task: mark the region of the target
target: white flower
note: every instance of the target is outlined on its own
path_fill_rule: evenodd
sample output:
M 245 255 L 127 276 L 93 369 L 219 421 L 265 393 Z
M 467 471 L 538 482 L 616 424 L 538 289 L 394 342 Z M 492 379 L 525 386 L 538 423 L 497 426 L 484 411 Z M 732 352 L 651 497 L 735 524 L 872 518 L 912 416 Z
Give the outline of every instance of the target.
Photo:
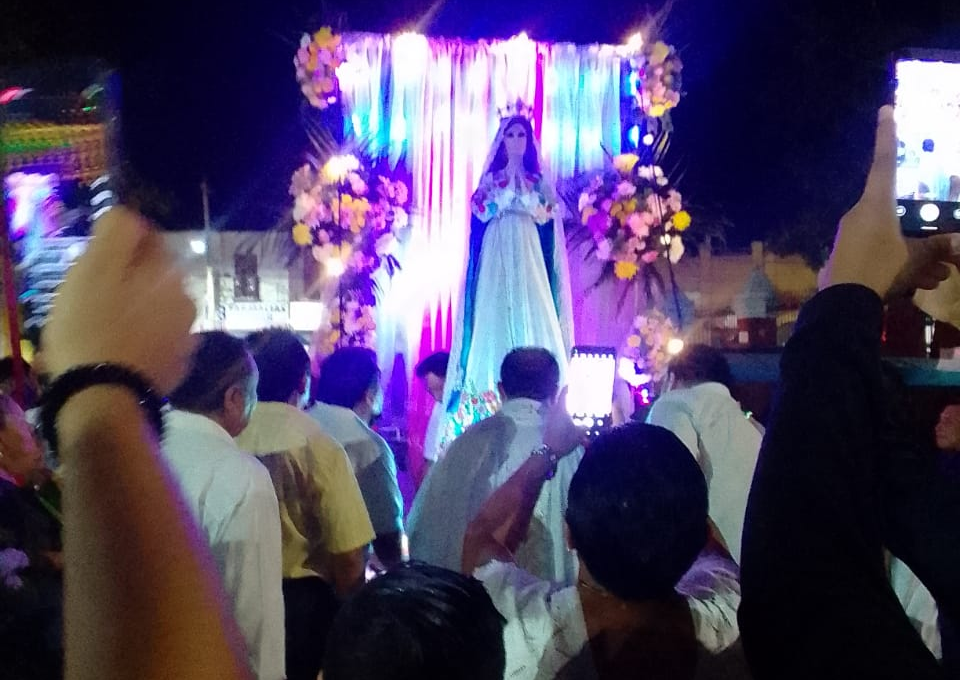
M 682 257 L 685 251 L 682 239 L 678 237 L 671 239 L 669 247 L 669 259 L 671 263 L 676 264 Z
M 627 198 L 634 195 L 636 192 L 636 186 L 632 182 L 626 181 L 622 181 L 617 187 L 617 195 L 622 198 Z
M 585 208 L 590 205 L 596 200 L 595 196 L 587 192 L 583 192 L 580 196 L 578 204 L 578 212 L 582 213 Z
M 376 240 L 375 250 L 378 256 L 384 256 L 392 253 L 396 245 L 396 239 L 394 235 L 388 232 Z
M 395 230 L 405 229 L 409 224 L 409 214 L 402 208 L 396 206 L 393 210 L 394 215 L 393 228 Z

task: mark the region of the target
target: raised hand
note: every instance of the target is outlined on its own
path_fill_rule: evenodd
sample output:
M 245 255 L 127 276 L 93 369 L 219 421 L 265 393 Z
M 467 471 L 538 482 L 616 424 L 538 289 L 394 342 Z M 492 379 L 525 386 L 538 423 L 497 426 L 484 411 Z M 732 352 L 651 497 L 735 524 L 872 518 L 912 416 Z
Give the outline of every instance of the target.
M 195 307 L 184 291 L 182 274 L 165 248 L 161 236 L 149 227 L 144 218 L 126 208 L 113 208 L 98 221 L 88 248 L 68 274 L 58 294 L 51 317 L 44 331 L 44 358 L 53 377 L 77 365 L 105 362 L 121 364 L 140 373 L 164 394 L 176 386 L 186 371 L 192 347 L 189 331 L 196 314 Z

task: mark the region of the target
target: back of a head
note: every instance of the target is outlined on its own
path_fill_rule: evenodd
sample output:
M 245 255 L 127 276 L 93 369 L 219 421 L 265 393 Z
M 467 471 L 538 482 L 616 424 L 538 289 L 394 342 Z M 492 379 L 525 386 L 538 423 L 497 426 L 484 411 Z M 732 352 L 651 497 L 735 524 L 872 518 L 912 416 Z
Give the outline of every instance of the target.
M 571 482 L 566 519 L 575 546 L 586 567 L 600 585 L 622 600 L 636 601 L 669 597 L 680 579 L 689 569 L 706 542 L 708 504 L 706 483 L 699 466 L 681 441 L 665 428 L 639 423 L 631 423 L 602 434 L 590 446 Z
M 252 370 L 249 360 L 250 355 L 244 341 L 221 331 L 210 331 L 196 334 L 198 341 L 192 358 L 190 371 L 169 397 L 170 404 L 176 408 L 197 413 L 213 413 L 222 409 L 226 391 L 238 382 L 251 376 Z
M 353 408 L 378 381 L 380 376 L 376 353 L 372 349 L 361 347 L 344 347 L 338 349 L 322 362 L 315 390 L 315 396 L 318 401 L 347 408 Z
M 733 383 L 732 374 L 726 358 L 722 352 L 712 347 L 700 344 L 696 344 L 686 348 L 669 362 L 669 371 L 677 381 L 690 385 L 708 382 L 714 382 L 722 384 L 729 388 Z
M 421 379 L 425 379 L 428 374 L 434 374 L 441 378 L 445 378 L 450 356 L 448 352 L 440 351 L 432 354 L 421 361 L 415 368 L 415 376 Z
M 516 348 L 508 353 L 501 364 L 500 378 L 503 391 L 508 399 L 525 398 L 541 401 L 549 400 L 556 396 L 560 380 L 559 366 L 555 357 L 547 349 L 532 347 Z
M 323 676 L 325 680 L 416 680 L 430 678 L 449 680 L 502 680 L 505 667 L 503 632 L 504 622 L 481 583 L 475 579 L 443 568 L 422 564 L 404 564 L 364 585 L 339 611 L 327 640 Z
M 310 366 L 310 359 L 298 336 L 290 330 L 278 328 L 271 328 L 255 332 L 247 336 L 246 343 L 257 365 L 260 376 L 257 393 L 259 401 L 274 402 L 287 402 L 293 394 L 301 390 Z

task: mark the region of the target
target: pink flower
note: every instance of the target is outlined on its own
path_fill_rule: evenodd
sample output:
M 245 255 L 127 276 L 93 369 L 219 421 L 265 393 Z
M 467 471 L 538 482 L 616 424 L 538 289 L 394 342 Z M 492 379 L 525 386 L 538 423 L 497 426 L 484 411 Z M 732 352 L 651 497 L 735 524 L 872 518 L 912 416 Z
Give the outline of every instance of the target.
M 666 206 L 669 211 L 675 213 L 682 210 L 682 198 L 680 193 L 674 189 L 670 189 L 666 201 Z
M 314 185 L 312 169 L 308 164 L 304 164 L 303 166 L 294 172 L 291 179 L 290 195 L 296 197 L 302 193 L 309 192 Z
M 613 200 L 607 197 L 601 204 L 601 208 L 604 213 L 609 213 L 611 209 L 613 204 Z
M 645 216 L 649 215 L 649 213 L 635 213 L 637 212 L 631 214 L 628 219 L 627 224 L 631 232 L 636 236 L 642 238 L 646 238 L 649 234 L 649 224 L 645 222 Z
M 399 181 L 394 184 L 396 191 L 396 200 L 399 205 L 403 206 L 408 202 L 409 198 L 409 194 L 407 186 L 401 181 Z
M 617 187 L 617 196 L 620 198 L 628 198 L 636 194 L 636 186 L 632 182 L 626 181 L 622 181 Z
M 603 239 L 597 242 L 596 253 L 597 258 L 601 260 L 606 261 L 610 259 L 612 251 L 612 242 L 608 239 Z
M 642 254 L 641 258 L 645 263 L 649 264 L 655 261 L 659 256 L 658 252 L 652 250 Z

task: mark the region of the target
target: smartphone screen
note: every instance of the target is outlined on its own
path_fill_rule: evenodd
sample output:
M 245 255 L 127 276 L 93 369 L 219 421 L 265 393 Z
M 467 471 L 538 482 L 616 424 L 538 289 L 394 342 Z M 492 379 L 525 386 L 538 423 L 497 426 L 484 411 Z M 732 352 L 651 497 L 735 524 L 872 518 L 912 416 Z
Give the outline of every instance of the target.
M 899 214 L 903 232 L 916 236 L 960 230 L 960 52 L 937 52 L 912 50 L 898 57 L 895 63 L 895 100 L 898 140 L 896 188 Z
M 594 347 L 578 346 L 572 350 L 568 373 L 567 409 L 576 424 L 584 429 L 592 437 L 611 426 L 611 420 L 614 382 L 616 369 L 616 349 L 611 347 Z

